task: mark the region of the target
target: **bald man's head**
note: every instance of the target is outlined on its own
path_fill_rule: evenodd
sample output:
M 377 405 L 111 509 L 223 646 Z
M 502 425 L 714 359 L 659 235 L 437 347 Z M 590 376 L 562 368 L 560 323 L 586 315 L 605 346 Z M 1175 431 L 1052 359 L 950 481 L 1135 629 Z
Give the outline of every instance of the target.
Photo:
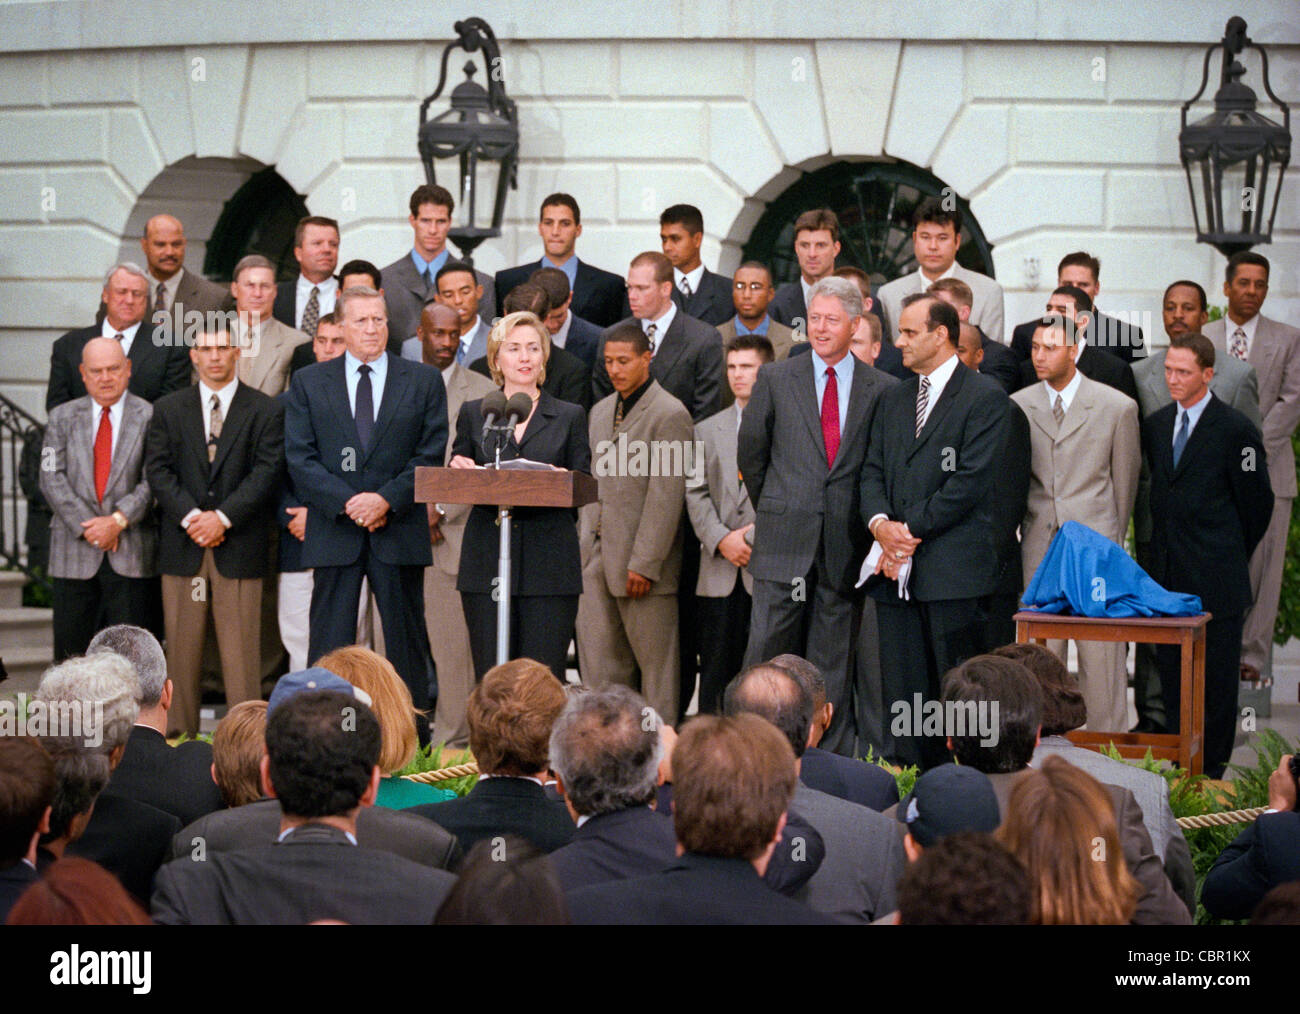
M 958 356 L 962 363 L 972 370 L 978 371 L 984 357 L 982 335 L 976 326 L 963 322 L 960 326 L 958 348 Z
M 733 679 L 724 692 L 724 713 L 729 716 L 745 713 L 755 714 L 776 726 L 786 737 L 794 751 L 796 758 L 801 758 L 807 746 L 813 714 L 813 699 L 807 689 L 787 671 L 771 663 L 760 663 L 749 668 Z
M 114 405 L 123 395 L 129 383 L 130 373 L 130 364 L 119 341 L 114 338 L 96 337 L 87 342 L 83 349 L 80 371 L 83 382 L 90 396 L 100 406 Z
M 459 317 L 455 309 L 443 303 L 431 302 L 423 307 L 417 334 L 421 342 L 423 362 L 446 370 L 455 360 L 460 342 L 460 330 Z
M 141 245 L 147 259 L 149 271 L 157 281 L 167 281 L 183 266 L 186 244 L 182 222 L 170 215 L 160 214 L 151 218 L 146 224 Z

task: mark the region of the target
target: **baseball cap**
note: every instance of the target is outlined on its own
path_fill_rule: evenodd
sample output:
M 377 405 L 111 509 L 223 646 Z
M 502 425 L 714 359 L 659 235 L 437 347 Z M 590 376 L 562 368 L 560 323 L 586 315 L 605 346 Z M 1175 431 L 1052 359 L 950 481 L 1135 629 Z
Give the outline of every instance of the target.
M 991 782 L 985 774 L 971 767 L 954 764 L 946 764 L 923 773 L 916 781 L 912 791 L 898 804 L 897 815 L 899 822 L 906 825 L 914 840 L 923 847 L 931 846 L 947 835 L 964 831 L 994 832 L 1001 823 L 1000 807 Z
M 310 668 L 289 673 L 278 680 L 270 696 L 267 714 L 273 712 L 277 706 L 296 694 L 311 691 L 332 691 L 344 693 L 357 699 L 369 706 L 372 702 L 370 696 L 364 691 L 354 686 L 333 672 L 320 667 Z

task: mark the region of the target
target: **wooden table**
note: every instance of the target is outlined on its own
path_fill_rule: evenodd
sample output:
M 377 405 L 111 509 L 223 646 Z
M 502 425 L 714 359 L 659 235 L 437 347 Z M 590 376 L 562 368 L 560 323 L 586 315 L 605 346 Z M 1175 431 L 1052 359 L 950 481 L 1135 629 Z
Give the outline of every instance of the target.
M 1107 743 L 1113 743 L 1124 758 L 1143 758 L 1148 748 L 1154 758 L 1175 761 L 1185 771 L 1200 775 L 1203 767 L 1205 684 L 1205 628 L 1212 615 L 1208 613 L 1184 617 L 1093 618 L 1028 610 L 1015 613 L 1018 642 L 1036 641 L 1041 644 L 1050 639 L 1069 639 L 1087 641 L 1175 644 L 1180 647 L 1180 709 L 1179 734 L 1161 734 L 1075 730 L 1066 735 L 1075 744 L 1100 751 Z

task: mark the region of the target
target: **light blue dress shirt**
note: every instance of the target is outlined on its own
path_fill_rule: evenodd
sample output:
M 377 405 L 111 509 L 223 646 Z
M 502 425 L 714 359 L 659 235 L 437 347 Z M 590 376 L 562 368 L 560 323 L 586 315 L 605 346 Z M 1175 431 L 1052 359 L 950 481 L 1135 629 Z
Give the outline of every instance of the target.
M 1180 404 L 1176 403 L 1176 415 L 1174 431 L 1174 442 L 1176 443 L 1178 434 L 1184 415 L 1188 416 L 1188 439 L 1194 431 L 1213 394 L 1207 389 L 1205 396 L 1196 404 L 1186 409 Z
M 372 401 L 377 419 L 382 401 L 385 386 L 389 355 L 385 353 L 369 364 L 371 368 L 370 380 L 372 392 Z M 356 394 L 360 377 L 359 369 L 362 364 L 349 350 L 345 355 L 345 377 L 350 409 L 354 418 L 356 413 Z
M 836 374 L 838 399 L 839 423 L 842 443 L 843 441 L 855 360 L 852 354 L 846 354 L 833 368 Z M 812 352 L 816 395 L 816 404 L 819 417 L 827 381 L 826 372 L 828 365 L 816 352 Z
M 434 286 L 437 273 L 445 264 L 450 257 L 445 245 L 443 251 L 430 261 L 425 261 L 416 250 L 412 249 L 410 256 L 417 272 L 422 276 L 429 270 L 428 278 L 430 286 Z
M 562 265 L 554 263 L 548 256 L 544 255 L 541 261 L 542 267 L 551 267 L 563 271 L 566 275 L 569 281 L 571 292 L 576 282 L 576 276 L 578 268 L 579 260 L 576 255 L 570 258 Z

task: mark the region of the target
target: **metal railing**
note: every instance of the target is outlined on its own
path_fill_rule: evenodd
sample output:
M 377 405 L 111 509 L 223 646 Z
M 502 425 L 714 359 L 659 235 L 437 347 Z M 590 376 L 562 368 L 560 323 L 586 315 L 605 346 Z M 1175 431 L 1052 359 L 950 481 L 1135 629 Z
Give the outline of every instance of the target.
M 22 523 L 22 505 L 35 495 L 44 504 L 37 487 L 41 446 L 45 426 L 4 395 L 0 393 L 0 566 L 17 567 L 35 582 L 48 590 L 50 581 L 28 556 L 26 535 Z

